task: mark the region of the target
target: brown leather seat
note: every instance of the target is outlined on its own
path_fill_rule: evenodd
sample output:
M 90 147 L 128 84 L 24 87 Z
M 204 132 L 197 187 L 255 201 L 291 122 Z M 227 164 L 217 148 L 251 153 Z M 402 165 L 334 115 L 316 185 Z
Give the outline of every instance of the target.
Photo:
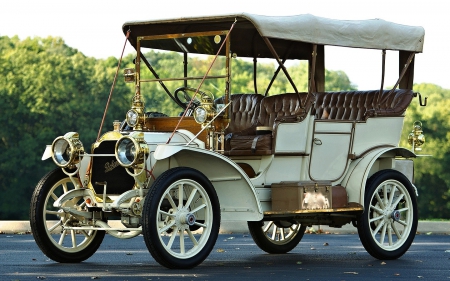
M 306 93 L 295 94 L 295 93 L 284 94 L 266 97 L 260 100 L 259 109 L 255 109 L 253 114 L 259 113 L 252 118 L 252 126 L 240 130 L 233 130 L 237 126 L 230 126 L 236 121 L 240 128 L 243 128 L 242 124 L 243 122 L 236 119 L 239 115 L 245 116 L 249 119 L 246 113 L 233 113 L 228 134 L 226 135 L 225 150 L 225 155 L 269 155 L 273 153 L 273 139 L 276 128 L 276 124 L 278 119 L 286 117 L 294 117 L 305 113 L 305 109 L 301 109 L 301 104 L 306 97 Z M 257 130 L 257 126 L 268 127 L 272 130 L 266 130 L 264 134 L 258 134 Z M 233 110 L 238 108 L 242 109 L 244 107 L 233 104 Z M 241 100 L 242 99 L 236 99 L 236 102 Z M 291 120 L 296 121 L 297 117 Z M 233 103 L 235 101 L 233 97 Z
M 314 93 L 315 97 L 314 114 L 317 119 L 344 120 L 348 120 L 363 121 L 370 117 L 379 116 L 400 116 L 403 114 L 413 98 L 413 94 L 412 90 L 400 89 L 392 92 L 385 90 L 380 94 L 380 90 L 365 91 L 331 92 L 326 92 Z
M 228 133 L 235 132 L 235 133 L 247 130 L 257 123 L 257 119 L 259 115 L 260 109 L 260 103 L 264 96 L 257 94 L 234 94 L 230 96 L 232 102 L 231 107 L 231 121 L 226 131 L 226 135 Z M 215 104 L 223 103 L 223 97 L 222 97 L 215 100 Z

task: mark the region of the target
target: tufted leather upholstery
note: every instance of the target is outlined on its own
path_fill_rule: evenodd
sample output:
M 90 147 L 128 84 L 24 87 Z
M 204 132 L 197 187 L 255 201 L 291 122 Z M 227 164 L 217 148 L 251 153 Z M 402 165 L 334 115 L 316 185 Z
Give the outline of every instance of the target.
M 290 122 L 297 122 L 296 116 L 305 114 L 306 110 L 300 108 L 300 98 L 303 104 L 308 93 L 303 93 L 297 94 L 293 93 L 285 94 L 267 97 L 260 95 L 253 94 L 243 95 L 232 95 L 231 98 L 233 102 L 231 121 L 226 133 L 225 154 L 230 155 L 271 155 L 273 148 L 273 134 L 260 135 L 257 137 L 256 126 L 266 126 L 270 127 L 274 130 L 280 118 L 286 123 L 286 117 L 294 117 Z M 247 112 L 240 112 L 245 109 Z
M 273 152 L 273 139 L 277 125 L 281 122 L 298 122 L 300 117 L 305 116 L 313 105 L 312 113 L 316 119 L 363 121 L 370 117 L 393 116 L 401 116 L 405 111 L 413 98 L 413 94 L 411 90 L 400 89 L 392 92 L 386 90 L 380 94 L 379 90 L 367 91 L 327 92 L 313 93 L 314 97 L 310 97 L 304 109 L 300 108 L 300 98 L 304 104 L 308 93 L 290 93 L 266 97 L 256 94 L 239 94 L 231 95 L 232 105 L 230 125 L 226 132 L 225 155 L 267 155 Z M 259 135 L 255 143 L 257 126 L 270 126 L 273 130 L 273 134 Z M 215 103 L 223 103 L 223 98 L 218 98 Z
M 260 110 L 260 114 L 258 118 L 258 124 L 264 126 L 268 126 L 273 128 L 275 120 L 278 118 L 288 116 L 293 116 L 303 114 L 304 110 L 300 109 L 300 99 L 302 98 L 302 103 L 304 103 L 307 93 L 301 93 L 297 94 L 293 93 L 286 94 L 278 95 L 266 97 L 261 101 Z
M 231 121 L 227 129 L 226 133 L 233 132 L 238 132 L 243 131 L 252 127 L 255 123 L 256 125 L 260 110 L 260 103 L 264 96 L 257 94 L 234 94 L 230 96 L 232 102 L 231 107 Z M 215 100 L 215 104 L 223 103 L 223 97 L 222 97 Z
M 391 92 L 386 90 L 379 94 L 379 90 L 369 91 L 328 92 L 314 93 L 315 97 L 314 114 L 317 119 L 348 120 L 353 120 L 360 121 L 365 120 L 369 117 L 380 116 L 401 116 L 409 105 L 413 97 L 413 92 L 410 90 L 401 89 Z

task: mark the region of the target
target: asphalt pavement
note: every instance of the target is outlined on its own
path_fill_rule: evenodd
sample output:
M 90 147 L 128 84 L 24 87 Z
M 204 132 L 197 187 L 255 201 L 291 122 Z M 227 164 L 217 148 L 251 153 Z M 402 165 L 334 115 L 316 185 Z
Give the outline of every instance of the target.
M 419 221 L 417 233 L 421 234 L 450 234 L 450 221 Z M 0 221 L 0 233 L 8 234 L 21 233 L 31 233 L 30 225 L 28 221 Z M 310 232 L 324 233 L 349 234 L 357 233 L 357 229 L 351 224 L 347 224 L 340 228 L 332 228 L 327 226 L 315 225 L 307 229 Z M 220 233 L 224 234 L 241 233 L 248 233 L 248 230 L 246 222 L 238 221 L 222 221 L 221 226 Z M 110 225 L 113 226 L 121 227 L 120 221 L 109 221 Z
M 408 251 L 398 260 L 377 260 L 370 256 L 363 247 L 357 234 L 305 234 L 297 247 L 287 254 L 268 254 L 259 249 L 249 234 L 220 234 L 212 251 L 200 265 L 192 269 L 180 270 L 170 270 L 158 264 L 152 257 L 146 247 L 142 235 L 131 239 L 117 239 L 107 234 L 100 247 L 92 257 L 81 263 L 58 263 L 51 260 L 42 253 L 30 234 L 18 235 L 0 234 L 0 280 L 28 281 L 39 280 L 58 280 L 65 281 L 96 280 L 132 281 L 153 280 L 202 280 L 215 281 L 238 280 L 261 281 L 286 280 L 337 281 L 424 280 L 450 280 L 450 240 L 448 235 L 417 235 Z

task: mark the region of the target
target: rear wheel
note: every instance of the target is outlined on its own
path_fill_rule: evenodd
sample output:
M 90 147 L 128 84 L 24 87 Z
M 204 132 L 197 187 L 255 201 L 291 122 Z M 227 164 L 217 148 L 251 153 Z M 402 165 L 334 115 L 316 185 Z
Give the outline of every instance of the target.
M 61 209 L 53 207 L 53 203 L 63 194 L 75 188 L 70 179 L 62 170 L 58 168 L 52 171 L 42 178 L 38 184 L 32 196 L 30 211 L 30 222 L 32 233 L 37 244 L 44 254 L 51 259 L 63 263 L 74 263 L 84 261 L 94 254 L 102 242 L 105 232 L 92 230 L 86 231 L 64 230 L 64 226 L 80 226 L 80 222 L 78 218 L 70 214 L 66 213 Z M 63 207 L 76 208 L 81 211 L 85 209 L 84 199 L 76 197 L 66 202 Z
M 200 172 L 194 169 L 185 167 L 178 167 L 169 170 L 160 175 L 153 184 L 145 200 L 143 215 L 143 232 L 146 245 L 154 259 L 162 265 L 169 268 L 191 268 L 201 263 L 209 254 L 213 248 L 217 239 L 220 225 L 220 209 L 218 197 L 210 181 Z
M 307 227 L 300 224 L 296 224 L 292 222 L 284 221 L 249 221 L 248 224 L 249 231 L 254 241 L 260 249 L 268 253 L 275 254 L 281 254 L 289 252 L 295 248 L 301 240 Z
M 396 259 L 400 257 L 408 250 L 414 239 L 417 228 L 418 218 L 417 203 L 414 189 L 410 182 L 402 173 L 392 170 L 383 170 L 374 174 L 367 182 L 364 205 L 365 209 L 358 222 L 358 234 L 363 245 L 370 255 L 378 259 Z

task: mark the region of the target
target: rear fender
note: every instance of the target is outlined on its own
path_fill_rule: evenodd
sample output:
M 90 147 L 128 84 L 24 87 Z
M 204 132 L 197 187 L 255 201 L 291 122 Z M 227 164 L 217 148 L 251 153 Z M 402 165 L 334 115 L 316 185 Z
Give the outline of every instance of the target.
M 350 164 L 349 169 L 341 184 L 346 188 L 349 198 L 349 202 L 356 202 L 364 206 L 364 199 L 366 183 L 369 177 L 380 170 L 389 169 L 397 170 L 406 175 L 408 179 L 412 182 L 413 166 L 412 160 L 408 159 L 415 158 L 415 154 L 409 150 L 404 148 L 379 148 L 371 151 L 360 158 L 354 161 Z M 402 157 L 408 160 L 396 160 L 396 157 Z M 410 161 L 404 165 L 400 161 Z
M 156 162 L 154 166 L 154 175 L 157 176 L 168 169 L 181 166 L 186 167 L 190 167 L 200 171 L 211 181 L 217 193 L 220 202 L 221 214 L 222 220 L 260 221 L 263 217 L 263 212 L 254 187 L 245 172 L 235 163 L 221 154 L 207 150 L 187 146 L 173 145 L 158 145 L 154 153 L 154 158 Z

